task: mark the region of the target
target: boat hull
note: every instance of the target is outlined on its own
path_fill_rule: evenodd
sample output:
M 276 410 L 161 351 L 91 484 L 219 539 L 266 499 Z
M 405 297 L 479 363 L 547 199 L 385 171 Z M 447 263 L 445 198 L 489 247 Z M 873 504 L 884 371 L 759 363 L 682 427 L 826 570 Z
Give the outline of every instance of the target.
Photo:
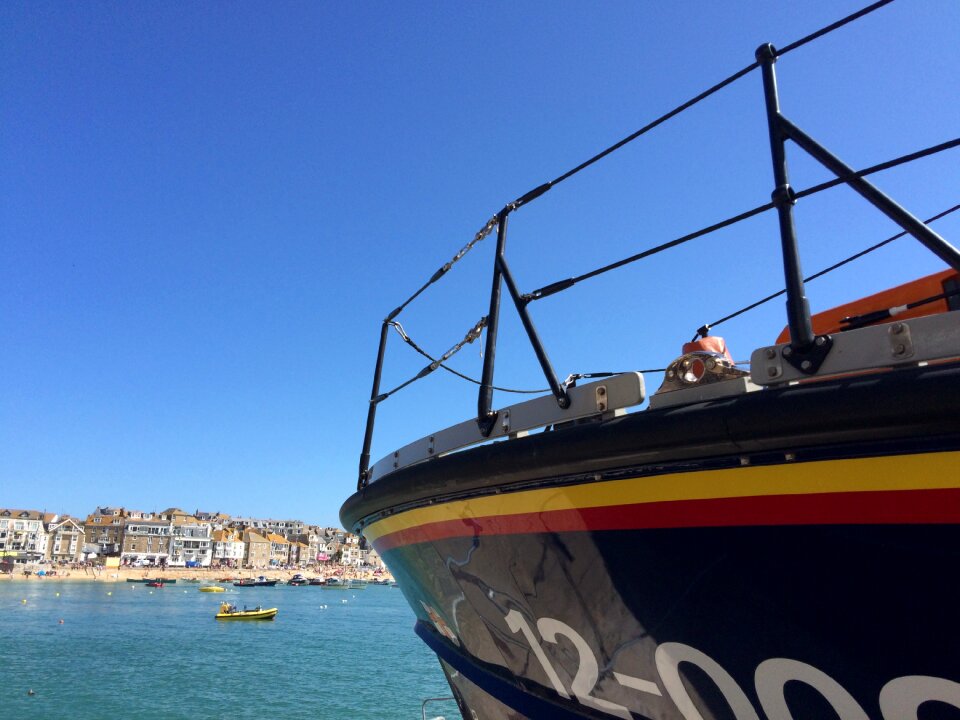
M 229 620 L 233 621 L 250 620 L 273 620 L 276 616 L 278 612 L 278 608 L 272 608 L 256 611 L 238 611 L 230 613 L 219 613 L 215 616 L 217 620 Z
M 682 444 L 654 454 L 637 443 L 635 454 L 659 460 L 628 465 L 612 451 L 580 456 L 557 446 L 562 463 L 543 450 L 554 440 L 512 441 L 412 468 L 402 476 L 408 492 L 388 482 L 352 498 L 343 512 L 382 555 L 417 616 L 416 632 L 437 654 L 467 718 L 917 718 L 912 709 L 925 703 L 929 717 L 955 717 L 960 708 L 960 589 L 951 578 L 960 565 L 960 428 L 951 403 L 922 402 L 918 396 L 892 410 L 889 397 L 872 402 L 873 424 L 852 422 L 851 413 L 830 415 L 829 388 L 815 388 L 822 415 L 793 418 L 795 430 L 766 442 L 763 433 L 752 430 L 751 453 L 746 440 L 730 442 L 738 424 L 752 428 L 761 408 L 743 410 L 723 420 L 728 446 L 740 451 L 717 453 L 724 443 Z M 605 447 L 598 428 L 571 432 L 567 447 L 591 432 L 595 448 Z M 816 441 L 830 425 L 847 423 L 832 436 L 839 442 Z M 668 423 L 671 413 L 696 417 L 697 411 L 659 413 L 657 420 Z M 955 373 L 940 389 L 956 388 Z M 705 440 L 688 426 L 686 437 Z M 851 401 L 855 384 L 843 383 Z
M 553 702 L 562 701 L 561 688 L 572 698 L 570 712 L 609 702 L 642 717 L 684 717 L 679 708 L 690 703 L 705 717 L 754 694 L 766 693 L 790 671 L 799 679 L 820 677 L 820 695 L 835 684 L 844 689 L 843 708 L 853 708 L 846 694 L 875 718 L 884 686 L 895 678 L 925 675 L 959 683 L 960 622 L 956 614 L 960 593 L 948 577 L 960 564 L 960 497 L 932 490 L 926 510 L 949 524 L 861 522 L 855 516 L 832 524 L 765 525 L 759 516 L 751 526 L 726 522 L 737 510 L 707 527 L 655 527 L 632 506 L 606 507 L 607 519 L 585 520 L 583 529 L 506 533 L 479 519 L 471 532 L 383 550 L 383 556 L 419 614 L 418 633 L 456 672 L 475 687 L 458 687 L 479 715 L 478 696 L 502 696 L 510 683 L 496 682 L 502 668 L 528 685 L 511 703 L 537 717 L 558 717 Z M 823 701 L 813 692 L 794 698 L 792 710 L 814 711 Z M 577 702 L 573 685 L 587 667 L 585 695 L 603 702 Z M 910 498 L 896 497 L 885 510 L 900 513 Z M 840 511 L 818 493 L 824 515 Z M 646 527 L 612 529 L 613 518 Z M 564 522 L 548 515 L 530 524 Z M 716 697 L 720 677 L 728 697 Z M 611 705 L 609 715 L 629 717 Z M 960 454 L 946 461 L 960 468 Z

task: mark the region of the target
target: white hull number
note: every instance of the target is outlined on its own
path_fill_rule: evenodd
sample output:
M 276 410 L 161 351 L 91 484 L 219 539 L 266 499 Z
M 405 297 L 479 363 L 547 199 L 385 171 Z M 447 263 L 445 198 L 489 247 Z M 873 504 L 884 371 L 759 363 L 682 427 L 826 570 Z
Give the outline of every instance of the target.
M 783 691 L 785 686 L 790 681 L 801 682 L 819 693 L 834 710 L 838 720 L 871 720 L 858 701 L 832 677 L 809 664 L 786 658 L 771 658 L 760 663 L 755 670 L 754 680 L 762 711 L 760 715 L 743 690 L 729 673 L 713 659 L 697 649 L 683 643 L 665 642 L 656 647 L 655 660 L 659 683 L 614 672 L 613 677 L 620 685 L 648 696 L 647 702 L 664 702 L 665 694 L 683 720 L 705 720 L 683 684 L 680 675 L 680 663 L 688 663 L 697 667 L 712 680 L 737 720 L 794 720 Z M 546 617 L 537 620 L 536 628 L 545 643 L 557 644 L 559 635 L 565 637 L 579 653 L 578 667 L 568 689 L 556 671 L 527 619 L 516 609 L 504 615 L 509 630 L 523 635 L 555 691 L 564 699 L 574 698 L 583 705 L 626 720 L 634 718 L 628 707 L 594 695 L 599 677 L 599 666 L 595 654 L 585 639 L 570 626 L 557 619 Z M 918 720 L 920 706 L 926 702 L 937 701 L 960 709 L 960 683 L 937 677 L 916 675 L 894 678 L 881 689 L 879 699 L 883 720 Z

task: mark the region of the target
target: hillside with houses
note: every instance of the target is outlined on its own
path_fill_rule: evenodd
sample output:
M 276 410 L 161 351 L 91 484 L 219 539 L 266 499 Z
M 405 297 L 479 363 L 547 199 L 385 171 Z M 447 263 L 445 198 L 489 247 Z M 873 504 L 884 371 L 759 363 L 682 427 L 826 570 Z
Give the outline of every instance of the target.
M 174 507 L 158 512 L 148 512 L 120 507 L 98 507 L 83 519 L 36 510 L 0 508 L 0 571 L 8 572 L 35 564 L 108 564 L 128 567 L 265 568 L 301 568 L 325 565 L 379 569 L 384 567 L 375 550 L 364 547 L 358 536 L 338 528 L 314 526 L 298 520 L 281 520 L 235 517 L 217 512 L 187 512 Z

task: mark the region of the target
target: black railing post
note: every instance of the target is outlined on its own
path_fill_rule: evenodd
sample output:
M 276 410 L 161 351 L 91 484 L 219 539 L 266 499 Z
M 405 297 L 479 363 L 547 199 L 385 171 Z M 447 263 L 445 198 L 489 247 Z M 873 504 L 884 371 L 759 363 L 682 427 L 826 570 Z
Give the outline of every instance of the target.
M 864 178 L 856 176 L 855 171 L 787 119 L 780 115 L 780 125 L 784 133 L 806 152 L 840 178 L 845 178 L 844 182 L 955 270 L 960 271 L 960 252 L 933 230 Z
M 497 243 L 495 253 L 494 269 L 487 324 L 483 367 L 478 399 L 478 410 L 477 423 L 482 434 L 488 437 L 496 420 L 497 413 L 492 410 L 493 396 L 493 381 L 502 279 L 502 273 L 499 259 L 504 255 L 506 238 L 508 216 L 512 208 L 508 206 L 499 211 L 498 220 Z
M 383 320 L 380 338 L 379 347 L 369 405 L 365 433 L 360 461 L 358 484 L 358 491 L 367 485 L 369 472 L 370 454 L 377 406 L 379 402 L 380 385 L 387 338 L 390 325 L 390 318 Z
M 507 264 L 505 256 L 498 255 L 497 260 L 503 279 L 514 302 L 522 323 L 537 357 L 549 386 L 559 406 L 564 409 L 569 407 L 570 401 L 565 388 L 559 381 L 531 319 L 529 313 L 526 302 L 522 299 L 518 289 Z
M 776 51 L 772 45 L 766 44 L 757 48 L 756 57 L 761 67 L 775 183 L 772 199 L 778 213 L 787 299 L 787 312 L 792 352 L 788 355 L 787 359 L 798 354 L 807 354 L 814 346 L 815 341 L 808 301 L 806 297 L 792 212 L 794 193 L 789 184 L 785 146 L 786 136 L 780 124 L 780 113 L 775 71 Z M 808 361 L 805 371 L 810 371 L 813 364 Z

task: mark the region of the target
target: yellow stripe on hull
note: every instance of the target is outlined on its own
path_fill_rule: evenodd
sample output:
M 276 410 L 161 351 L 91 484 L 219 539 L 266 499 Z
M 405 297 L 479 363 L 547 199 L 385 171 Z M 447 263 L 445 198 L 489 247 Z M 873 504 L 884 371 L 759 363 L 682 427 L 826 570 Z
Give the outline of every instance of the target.
M 914 490 L 949 489 L 960 487 L 960 452 L 939 452 L 934 453 L 835 460 L 674 473 L 497 494 L 414 509 L 376 521 L 364 530 L 365 537 L 371 541 L 395 532 L 442 521 L 660 502 L 787 495 Z

